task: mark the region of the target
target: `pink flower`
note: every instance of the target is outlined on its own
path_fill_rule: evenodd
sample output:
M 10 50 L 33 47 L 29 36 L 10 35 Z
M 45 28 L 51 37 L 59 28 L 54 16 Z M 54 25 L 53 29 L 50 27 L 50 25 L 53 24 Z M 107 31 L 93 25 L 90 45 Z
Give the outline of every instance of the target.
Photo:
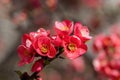
M 120 53 L 114 53 L 114 55 L 112 55 L 112 57 L 110 61 L 111 67 L 116 69 L 120 70 Z
M 83 42 L 87 42 L 86 41 L 91 39 L 93 37 L 89 36 L 89 31 L 87 27 L 86 26 L 82 26 L 81 23 L 77 23 L 73 26 L 75 27 L 74 30 L 74 34 L 82 39 Z
M 37 38 L 36 38 L 33 43 L 33 46 L 37 53 L 42 56 L 49 56 L 47 57 L 51 58 L 55 57 L 56 53 L 56 49 L 54 47 L 52 43 L 51 45 L 51 41 L 49 37 L 45 36 L 41 36 Z
M 22 43 L 18 48 L 18 54 L 21 60 L 20 59 L 19 66 L 25 65 L 23 64 L 27 64 L 33 61 L 35 54 L 32 44 L 32 40 L 28 34 L 24 34 L 22 38 Z
M 30 32 L 30 34 L 29 34 L 31 38 L 32 39 L 36 38 L 40 36 L 49 36 L 50 35 L 50 31 L 48 30 L 46 30 L 42 28 L 41 28 L 36 31 L 38 32 Z
M 28 48 L 32 48 L 32 39 L 31 38 L 28 34 L 24 34 L 22 38 L 22 45 L 23 45 Z
M 45 28 L 41 28 L 37 30 L 38 35 L 43 36 L 49 36 L 50 35 L 50 31 L 48 30 L 43 29 Z
M 97 35 L 94 40 L 93 47 L 94 51 L 98 52 L 102 50 L 103 50 L 103 45 L 102 40 L 104 39 L 105 35 L 101 34 L 99 35 Z
M 63 38 L 64 38 L 64 35 L 70 35 L 72 33 L 73 29 L 73 22 L 72 22 L 68 20 L 63 20 L 65 21 L 61 22 L 56 21 L 55 24 L 55 30 L 60 37 Z
M 27 46 L 21 45 L 18 47 L 18 54 L 21 60 L 20 59 L 19 66 L 25 65 L 23 64 L 27 64 L 33 61 L 34 60 L 34 56 L 35 54 L 31 49 L 26 47 Z
M 40 72 L 42 69 L 44 65 L 44 60 L 42 59 L 37 60 L 34 64 L 33 63 L 32 70 L 30 71 L 35 72 Z
M 65 37 L 67 38 L 63 43 L 64 51 L 67 57 L 71 59 L 77 58 L 78 57 L 84 54 L 87 50 L 87 46 L 81 42 L 80 38 L 78 38 L 78 37 L 74 35 L 74 36 Z
M 104 75 L 108 76 L 111 80 L 119 80 L 120 78 L 120 52 L 119 47 L 120 49 L 120 45 L 119 43 L 120 39 L 116 33 L 112 33 L 112 35 L 107 36 L 103 35 L 97 36 L 95 39 L 94 43 L 94 47 L 99 54 L 95 60 L 94 59 L 93 64 L 95 68 L 95 70 L 103 74 Z
M 96 36 L 95 41 L 94 39 L 93 47 L 96 52 L 105 51 L 107 54 L 112 55 L 112 54 L 117 52 L 118 54 L 120 51 L 119 49 L 120 45 L 119 41 L 120 41 L 117 35 L 113 34 L 109 36 L 106 36 L 101 34 L 101 35 Z
M 107 65 L 108 67 L 109 62 L 108 64 L 108 61 L 106 57 L 106 54 L 104 52 L 100 52 L 102 53 L 99 53 L 98 57 L 94 59 L 93 64 L 94 67 L 96 71 L 101 72 L 105 72 L 103 70 Z

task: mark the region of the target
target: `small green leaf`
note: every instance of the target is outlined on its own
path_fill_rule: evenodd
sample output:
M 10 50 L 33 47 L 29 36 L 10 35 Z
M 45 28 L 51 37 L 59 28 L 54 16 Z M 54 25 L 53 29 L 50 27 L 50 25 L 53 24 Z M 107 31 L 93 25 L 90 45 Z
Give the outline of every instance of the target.
M 45 60 L 44 64 L 45 63 L 47 65 L 51 62 L 49 60 Z
M 22 73 L 21 71 L 14 71 L 19 75 L 17 76 L 21 77 Z

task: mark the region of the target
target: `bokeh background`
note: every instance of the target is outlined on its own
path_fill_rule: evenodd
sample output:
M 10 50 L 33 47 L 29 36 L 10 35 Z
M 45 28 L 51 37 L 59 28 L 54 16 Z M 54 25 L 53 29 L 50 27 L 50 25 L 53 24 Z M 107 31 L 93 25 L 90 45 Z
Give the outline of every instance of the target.
M 96 77 L 96 72 L 93 67 L 92 62 L 95 56 L 94 57 L 94 53 L 92 50 L 92 45 L 94 37 L 95 36 L 100 33 L 109 33 L 109 31 L 113 26 L 118 25 L 120 28 L 120 0 L 0 0 L 0 80 L 19 80 L 18 76 L 15 72 L 15 70 L 20 70 L 24 72 L 27 71 L 31 74 L 30 69 L 30 65 L 26 65 L 22 67 L 19 67 L 18 64 L 19 58 L 17 54 L 17 47 L 21 42 L 21 38 L 24 33 L 27 33 L 31 31 L 35 31 L 41 27 L 53 31 L 53 26 L 55 21 L 60 21 L 68 19 L 69 20 L 76 22 L 80 22 L 84 25 L 88 27 L 90 31 L 90 35 L 93 37 L 92 40 L 88 41 L 87 44 L 89 49 L 85 55 L 74 61 L 72 61 L 65 59 L 57 59 L 54 61 L 43 70 L 40 74 L 42 75 L 43 79 L 44 80 L 99 80 L 97 76 Z M 104 79 L 102 80 L 106 80 L 108 79 L 104 77 Z

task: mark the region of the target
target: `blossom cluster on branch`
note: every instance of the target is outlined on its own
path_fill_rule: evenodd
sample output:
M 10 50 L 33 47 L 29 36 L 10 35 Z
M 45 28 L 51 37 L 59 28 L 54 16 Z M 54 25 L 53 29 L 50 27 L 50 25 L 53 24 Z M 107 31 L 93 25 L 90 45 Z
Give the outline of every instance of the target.
M 109 35 L 105 35 L 103 34 L 99 35 L 95 38 L 93 46 L 95 51 L 99 54 L 98 55 L 94 60 L 93 63 L 95 70 L 103 75 L 105 75 L 109 78 L 111 79 L 109 80 L 120 80 L 120 48 L 119 50 L 120 46 L 120 35 L 117 31 L 115 32 L 111 32 L 113 33 Z
M 53 60 L 57 58 L 63 58 L 63 55 L 62 57 L 60 56 L 62 53 L 65 54 L 66 57 L 70 59 L 74 59 L 84 54 L 87 50 L 87 44 L 86 46 L 85 42 L 91 39 L 91 36 L 89 36 L 89 31 L 87 27 L 82 25 L 80 24 L 82 23 L 76 22 L 75 25 L 72 21 L 66 20 L 65 20 L 61 22 L 56 21 L 54 25 L 54 29 L 56 33 L 55 35 L 50 35 L 50 31 L 42 28 L 39 29 L 35 32 L 31 32 L 28 34 L 24 34 L 22 38 L 22 42 L 20 46 L 19 44 L 18 50 L 18 54 L 20 58 L 19 65 L 19 66 L 23 66 L 24 64 L 28 64 L 34 61 L 34 63 L 32 67 L 31 71 L 35 73 L 38 73 L 47 65 Z M 27 78 L 32 78 L 30 77 L 34 75 L 34 74 L 30 76 Z M 39 77 L 35 77 L 36 79 Z M 36 57 L 37 59 L 37 60 L 35 59 Z

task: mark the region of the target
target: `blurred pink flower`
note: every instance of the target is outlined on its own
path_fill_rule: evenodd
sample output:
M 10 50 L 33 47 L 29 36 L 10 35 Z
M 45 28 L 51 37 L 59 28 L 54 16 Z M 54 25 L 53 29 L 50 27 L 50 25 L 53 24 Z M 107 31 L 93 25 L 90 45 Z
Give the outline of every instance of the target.
M 101 34 L 99 35 L 97 35 L 94 39 L 93 47 L 94 51 L 98 52 L 103 49 L 103 45 L 102 41 L 105 36 L 106 35 Z
M 87 4 L 85 5 L 91 8 L 97 8 L 101 6 L 102 4 L 101 5 L 102 1 L 100 0 L 81 0 L 85 3 L 83 4 Z
M 13 22 L 17 25 L 18 25 L 26 21 L 27 19 L 27 13 L 23 11 L 21 12 L 16 15 L 14 15 L 13 20 Z
M 85 63 L 83 58 L 81 57 L 79 58 L 77 58 L 73 60 L 70 61 L 72 62 L 70 62 L 74 69 L 78 72 L 83 72 L 85 69 Z
M 49 10 L 55 10 L 57 6 L 57 0 L 46 0 L 46 2 L 47 6 L 51 9 Z
M 93 64 L 96 71 L 102 74 L 107 76 L 112 80 L 119 80 L 120 78 L 120 49 L 119 51 L 120 45 L 120 38 L 117 33 L 111 33 L 111 35 L 103 36 L 104 35 L 99 36 L 98 35 L 96 39 L 95 37 L 94 46 L 94 50 L 95 48 L 98 53 L 99 53 L 97 57 L 94 59 Z

